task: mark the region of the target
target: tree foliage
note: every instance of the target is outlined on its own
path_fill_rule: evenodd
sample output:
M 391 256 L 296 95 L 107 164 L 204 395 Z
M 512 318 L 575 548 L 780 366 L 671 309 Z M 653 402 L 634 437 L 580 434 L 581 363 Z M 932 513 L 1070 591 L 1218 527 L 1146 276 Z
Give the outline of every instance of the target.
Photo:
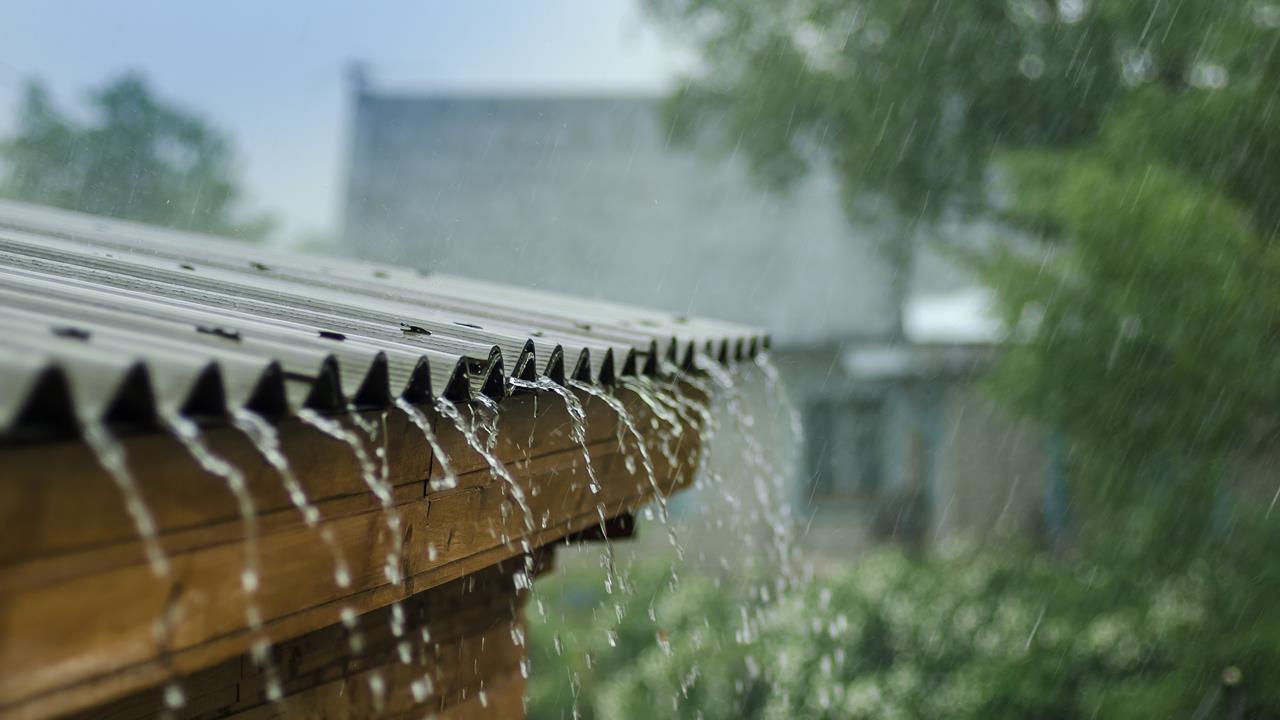
M 784 184 L 817 165 L 830 167 L 842 181 L 849 213 L 856 222 L 880 212 L 935 231 L 947 217 L 997 220 L 1005 235 L 973 259 L 998 294 L 1014 335 L 996 382 L 1001 396 L 1067 434 L 1078 500 L 1093 499 L 1093 510 L 1138 521 L 1146 510 L 1163 507 L 1144 521 L 1157 547 L 1174 535 L 1194 546 L 1218 525 L 1220 485 L 1248 454 L 1276 446 L 1280 369 L 1276 362 L 1280 277 L 1280 205 L 1273 202 L 1280 179 L 1280 6 L 1265 2 L 1082 0 L 927 0 L 807 0 L 790 4 L 726 0 L 650 0 L 654 10 L 700 49 L 704 65 L 671 100 L 670 113 L 683 137 L 710 138 L 745 155 L 763 179 Z M 894 240 L 898 255 L 910 255 L 911 235 Z
M 19 112 L 14 135 L 0 145 L 1 170 L 0 194 L 16 199 L 181 229 L 255 239 L 265 236 L 272 224 L 266 217 L 251 218 L 237 213 L 238 193 L 231 142 L 204 120 L 157 97 L 140 75 L 124 75 L 91 94 L 88 117 L 83 120 L 58 108 L 40 82 L 29 82 Z
M 542 592 L 575 596 L 579 612 L 533 620 L 531 718 L 671 717 L 709 720 L 989 718 L 1280 718 L 1280 616 L 1261 612 L 1238 591 L 1248 585 L 1263 597 L 1280 590 L 1280 575 L 1263 554 L 1197 560 L 1171 573 L 1156 573 L 1145 565 L 1081 560 L 1066 566 L 1012 545 L 993 552 L 954 547 L 930 559 L 914 558 L 894 548 L 882 548 L 827 570 L 771 602 L 762 602 L 736 583 L 688 575 L 672 590 L 664 564 L 640 563 L 629 574 L 635 591 L 621 620 L 612 612 L 586 612 L 608 600 L 597 577 L 555 576 Z

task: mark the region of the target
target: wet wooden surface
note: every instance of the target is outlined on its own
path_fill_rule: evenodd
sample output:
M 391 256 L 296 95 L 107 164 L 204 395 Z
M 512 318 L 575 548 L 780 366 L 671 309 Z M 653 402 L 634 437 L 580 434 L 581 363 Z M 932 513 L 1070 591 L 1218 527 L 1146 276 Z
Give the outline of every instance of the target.
M 246 621 L 246 597 L 238 581 L 245 562 L 244 528 L 224 480 L 204 473 L 175 441 L 155 434 L 126 439 L 125 445 L 143 495 L 156 518 L 172 571 L 163 581 L 152 574 L 116 487 L 83 446 L 76 444 L 0 448 L 0 717 L 50 717 L 96 707 L 178 676 L 205 674 L 246 653 L 255 639 Z M 444 473 L 421 434 L 399 410 L 367 418 L 382 428 L 400 535 L 391 536 L 380 504 L 362 481 L 351 448 L 295 421 L 280 428 L 284 447 L 304 488 L 339 544 L 351 572 L 351 586 L 340 589 L 333 580 L 334 558 L 315 529 L 307 527 L 283 490 L 278 475 L 237 431 L 222 428 L 206 433 L 209 447 L 244 471 L 257 509 L 260 590 L 253 596 L 267 635 L 276 643 L 336 625 L 345 607 L 363 616 L 522 554 L 520 538 L 535 548 L 612 517 L 652 501 L 653 491 L 637 456 L 631 473 L 617 443 L 617 418 L 604 403 L 580 394 L 588 413 L 588 445 L 603 490 L 591 493 L 580 448 L 571 438 L 569 417 L 560 399 L 540 393 L 504 400 L 496 452 L 516 477 L 535 518 L 533 533 L 507 489 L 446 419 L 427 413 L 458 476 L 457 487 L 437 492 L 431 482 Z M 644 431 L 664 494 L 691 483 L 699 449 L 696 432 L 685 432 L 672 444 L 674 465 L 660 452 L 649 412 L 636 396 L 623 391 L 620 396 Z M 389 584 L 382 569 L 389 553 L 399 553 L 403 583 Z M 494 690 L 495 704 L 519 695 L 519 689 Z M 306 690 L 318 699 L 327 691 L 317 684 Z
M 246 653 L 183 678 L 186 705 L 170 714 L 174 720 L 233 718 L 240 720 L 283 717 L 304 718 L 418 717 L 434 712 L 439 717 L 518 717 L 523 711 L 523 647 L 515 640 L 524 632 L 523 607 L 527 593 L 514 589 L 513 572 L 524 567 L 522 562 L 508 561 L 419 594 L 402 603 L 404 623 L 393 627 L 390 607 L 363 615 L 354 631 L 338 624 L 278 643 L 272 650 L 270 666 L 285 694 L 280 702 L 272 702 L 266 694 L 266 672 Z M 77 719 L 145 720 L 165 714 L 163 690 L 155 687 L 76 715 Z M 353 635 L 358 634 L 364 650 L 356 656 L 348 650 Z M 424 629 L 430 640 L 422 639 Z

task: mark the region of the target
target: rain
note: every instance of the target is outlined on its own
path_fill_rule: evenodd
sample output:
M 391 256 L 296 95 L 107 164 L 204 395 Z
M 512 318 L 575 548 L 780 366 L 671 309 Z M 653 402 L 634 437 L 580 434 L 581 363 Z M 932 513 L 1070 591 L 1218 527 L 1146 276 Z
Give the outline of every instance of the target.
M 170 5 L 73 2 L 67 8 L 20 2 L 0 10 L 0 626 L 0 717 L 242 718 L 257 717 L 605 719 L 609 718 L 1280 718 L 1280 572 L 1280 347 L 1280 4 L 1258 0 L 620 0 L 264 7 L 243 1 Z

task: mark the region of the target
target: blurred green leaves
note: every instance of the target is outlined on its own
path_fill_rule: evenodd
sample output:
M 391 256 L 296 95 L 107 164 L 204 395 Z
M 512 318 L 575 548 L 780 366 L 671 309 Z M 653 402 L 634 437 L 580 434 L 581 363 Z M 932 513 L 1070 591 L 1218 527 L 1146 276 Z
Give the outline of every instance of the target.
M 740 155 L 769 183 L 783 185 L 813 167 L 828 166 L 840 180 L 854 224 L 888 216 L 907 232 L 881 233 L 896 274 L 903 274 L 920 237 L 943 240 L 947 219 L 999 228 L 989 245 L 966 252 L 997 293 L 1015 337 L 993 382 L 999 396 L 1067 436 L 1075 498 L 1116 519 L 1149 515 L 1143 526 L 1153 542 L 1198 547 L 1222 520 L 1221 496 L 1241 461 L 1280 444 L 1280 322 L 1280 251 L 1275 250 L 1280 215 L 1280 6 L 1265 2 L 1082 0 L 975 0 L 971 2 L 806 0 L 783 4 L 726 0 L 649 0 L 654 13 L 700 50 L 703 63 L 669 103 L 678 136 L 699 139 Z
M 175 228 L 252 239 L 264 237 L 273 226 L 268 217 L 249 217 L 237 213 L 238 194 L 231 142 L 200 117 L 157 98 L 142 77 L 126 73 L 90 95 L 87 118 L 81 118 L 55 107 L 45 88 L 36 81 L 27 86 L 13 136 L 0 143 L 0 194 L 11 198 Z
M 1280 578 L 1262 557 L 1203 558 L 1164 575 L 1141 564 L 1052 561 L 1016 544 L 997 549 L 950 548 L 926 560 L 886 547 L 860 556 L 855 563 L 834 566 L 770 603 L 760 602 L 750 577 L 727 583 L 689 576 L 672 590 L 662 563 L 639 563 L 631 573 L 637 606 L 618 620 L 605 603 L 599 613 L 582 610 L 532 621 L 534 670 L 530 696 L 531 718 L 560 718 L 665 717 L 713 720 L 803 718 L 1077 718 L 1226 717 L 1236 701 L 1254 717 L 1280 717 L 1279 618 L 1259 613 L 1238 591 L 1250 584 L 1263 598 L 1280 589 Z M 600 577 L 572 573 L 540 580 L 540 590 L 552 596 L 599 588 Z M 1223 687 L 1223 673 L 1232 667 L 1242 676 L 1236 687 Z M 563 653 L 553 653 L 551 636 L 561 636 Z M 616 647 L 606 641 L 611 628 L 617 631 Z M 576 677 L 574 696 L 565 675 Z
M 909 231 L 883 235 L 891 255 L 906 256 L 921 237 L 945 241 L 946 219 L 995 228 L 988 244 L 962 252 L 995 290 L 1012 337 L 990 382 L 997 396 L 1063 435 L 1076 541 L 1060 558 L 1011 550 L 917 562 L 883 552 L 767 610 L 757 647 L 717 644 L 697 657 L 698 676 L 752 677 L 746 657 L 765 657 L 771 691 L 749 708 L 689 704 L 683 716 L 806 717 L 1280 717 L 1280 617 L 1270 599 L 1280 592 L 1275 522 L 1269 518 L 1280 438 L 1280 81 L 1280 5 L 1269 2 L 1082 0 L 804 0 L 788 3 L 727 0 L 648 0 L 654 13 L 701 52 L 702 63 L 668 104 L 675 137 L 703 142 L 742 157 L 765 182 L 782 187 L 813 168 L 826 167 L 838 176 L 853 224 L 888 218 Z M 610 683 L 602 696 L 612 712 L 666 699 L 690 667 L 647 658 Z M 847 617 L 851 635 L 823 633 L 834 613 Z

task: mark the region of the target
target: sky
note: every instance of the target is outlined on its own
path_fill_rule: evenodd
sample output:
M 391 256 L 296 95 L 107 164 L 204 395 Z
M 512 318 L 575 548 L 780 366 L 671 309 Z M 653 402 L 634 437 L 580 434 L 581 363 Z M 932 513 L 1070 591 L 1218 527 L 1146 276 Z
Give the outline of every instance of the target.
M 348 97 L 347 68 L 356 60 L 366 64 L 373 88 L 424 93 L 518 93 L 522 94 L 655 93 L 668 89 L 681 69 L 690 66 L 689 54 L 662 37 L 635 0 L 420 0 L 416 2 L 263 2 L 259 0 L 221 0 L 217 2 L 171 2 L 159 0 L 8 0 L 0 6 L 0 133 L 10 130 L 25 79 L 41 78 L 64 107 L 74 109 L 88 91 L 127 69 L 143 72 L 160 95 L 201 114 L 233 137 L 250 209 L 270 211 L 282 221 L 280 238 L 288 241 L 338 228 L 347 143 Z

